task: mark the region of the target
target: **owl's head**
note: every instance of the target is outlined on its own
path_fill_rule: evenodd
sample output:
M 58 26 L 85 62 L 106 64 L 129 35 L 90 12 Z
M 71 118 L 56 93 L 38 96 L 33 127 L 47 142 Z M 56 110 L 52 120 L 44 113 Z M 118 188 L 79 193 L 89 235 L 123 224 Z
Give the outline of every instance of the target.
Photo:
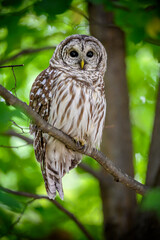
M 70 70 L 89 71 L 98 71 L 102 72 L 102 75 L 104 73 L 106 69 L 106 65 L 107 55 L 105 49 L 101 43 L 95 38 L 91 36 L 81 35 L 72 35 L 68 37 L 58 45 L 50 61 L 50 63 L 52 66 L 56 65 L 56 67 L 62 67 L 66 68 Z

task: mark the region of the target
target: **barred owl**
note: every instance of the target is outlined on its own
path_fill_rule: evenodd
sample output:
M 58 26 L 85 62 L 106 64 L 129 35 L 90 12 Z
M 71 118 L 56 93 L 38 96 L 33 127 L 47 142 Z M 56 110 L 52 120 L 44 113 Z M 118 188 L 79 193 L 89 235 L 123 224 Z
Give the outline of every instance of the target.
M 104 89 L 104 83 L 103 79 L 106 68 L 106 63 L 107 57 L 106 52 L 102 44 L 95 38 L 91 36 L 81 35 L 73 35 L 68 37 L 58 45 L 50 61 L 50 66 L 39 74 L 32 86 L 30 94 L 30 106 L 44 119 L 53 126 L 59 129 L 78 141 L 83 145 L 86 144 L 90 147 L 97 147 L 99 148 L 101 140 L 105 117 L 106 109 L 106 103 Z M 49 198 L 54 199 L 56 195 L 56 191 L 58 191 L 61 199 L 63 199 L 62 177 L 72 169 L 76 167 L 80 162 L 82 157 L 80 153 L 68 149 L 64 144 L 50 136 L 42 132 L 35 124 L 30 124 L 30 130 L 34 137 L 34 147 L 36 158 L 40 163 L 45 185 Z

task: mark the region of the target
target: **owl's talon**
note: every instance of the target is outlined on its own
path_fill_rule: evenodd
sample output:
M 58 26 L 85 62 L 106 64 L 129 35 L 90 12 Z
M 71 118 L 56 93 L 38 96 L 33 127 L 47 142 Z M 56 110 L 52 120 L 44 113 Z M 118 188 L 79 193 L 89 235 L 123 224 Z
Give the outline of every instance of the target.
M 80 142 L 82 146 L 86 145 L 86 141 L 82 139 L 81 138 Z
M 81 145 L 79 141 L 75 141 L 76 145 L 76 147 L 80 148 Z
M 87 149 L 87 145 L 86 144 L 82 145 L 80 141 L 75 143 L 77 144 L 76 145 L 79 150 L 83 150 L 85 153 Z
M 84 151 L 85 153 L 87 149 L 87 145 L 85 143 L 82 148 Z
M 82 139 L 80 139 L 77 137 L 75 137 L 74 140 L 76 144 L 76 145 L 79 149 L 83 149 L 85 147 L 86 143 L 86 141 Z

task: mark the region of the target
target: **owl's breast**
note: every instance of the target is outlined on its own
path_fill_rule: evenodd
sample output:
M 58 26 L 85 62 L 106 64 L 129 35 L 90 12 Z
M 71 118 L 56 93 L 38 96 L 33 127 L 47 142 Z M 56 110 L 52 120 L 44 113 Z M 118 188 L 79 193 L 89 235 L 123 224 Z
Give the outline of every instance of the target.
M 82 84 L 79 84 L 73 79 L 68 78 L 63 81 L 58 81 L 53 90 L 53 97 L 50 110 L 49 123 L 53 125 L 57 128 L 61 130 L 72 137 L 77 139 L 84 140 L 90 145 L 94 145 L 94 143 L 99 146 L 100 139 L 97 140 L 98 135 L 97 131 L 98 117 L 98 113 L 100 114 L 99 109 L 100 111 L 101 99 L 100 92 L 97 92 L 87 86 Z

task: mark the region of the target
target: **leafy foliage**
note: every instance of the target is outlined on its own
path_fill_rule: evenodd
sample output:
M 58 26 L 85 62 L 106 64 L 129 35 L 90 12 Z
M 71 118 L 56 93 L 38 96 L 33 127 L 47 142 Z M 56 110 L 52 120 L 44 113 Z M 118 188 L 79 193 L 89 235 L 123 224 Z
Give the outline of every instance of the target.
M 160 201 L 159 203 L 160 195 L 160 190 L 159 188 L 155 188 L 155 189 L 150 190 L 143 200 L 141 205 L 141 209 L 144 211 L 154 211 L 158 216 L 160 219 Z
M 64 12 L 65 10 L 69 8 L 71 1 L 59 0 L 51 1 L 53 0 L 44 0 L 42 1 L 38 1 L 34 4 L 34 8 L 35 12 L 39 15 L 44 14 L 46 15 L 47 13 L 47 17 L 50 19 L 54 18 L 56 14 L 60 14 Z
M 9 194 L 5 193 L 2 191 L 0 191 L 0 203 L 2 207 L 4 205 L 14 212 L 20 212 L 22 207 L 19 201 L 17 201 L 14 197 Z

